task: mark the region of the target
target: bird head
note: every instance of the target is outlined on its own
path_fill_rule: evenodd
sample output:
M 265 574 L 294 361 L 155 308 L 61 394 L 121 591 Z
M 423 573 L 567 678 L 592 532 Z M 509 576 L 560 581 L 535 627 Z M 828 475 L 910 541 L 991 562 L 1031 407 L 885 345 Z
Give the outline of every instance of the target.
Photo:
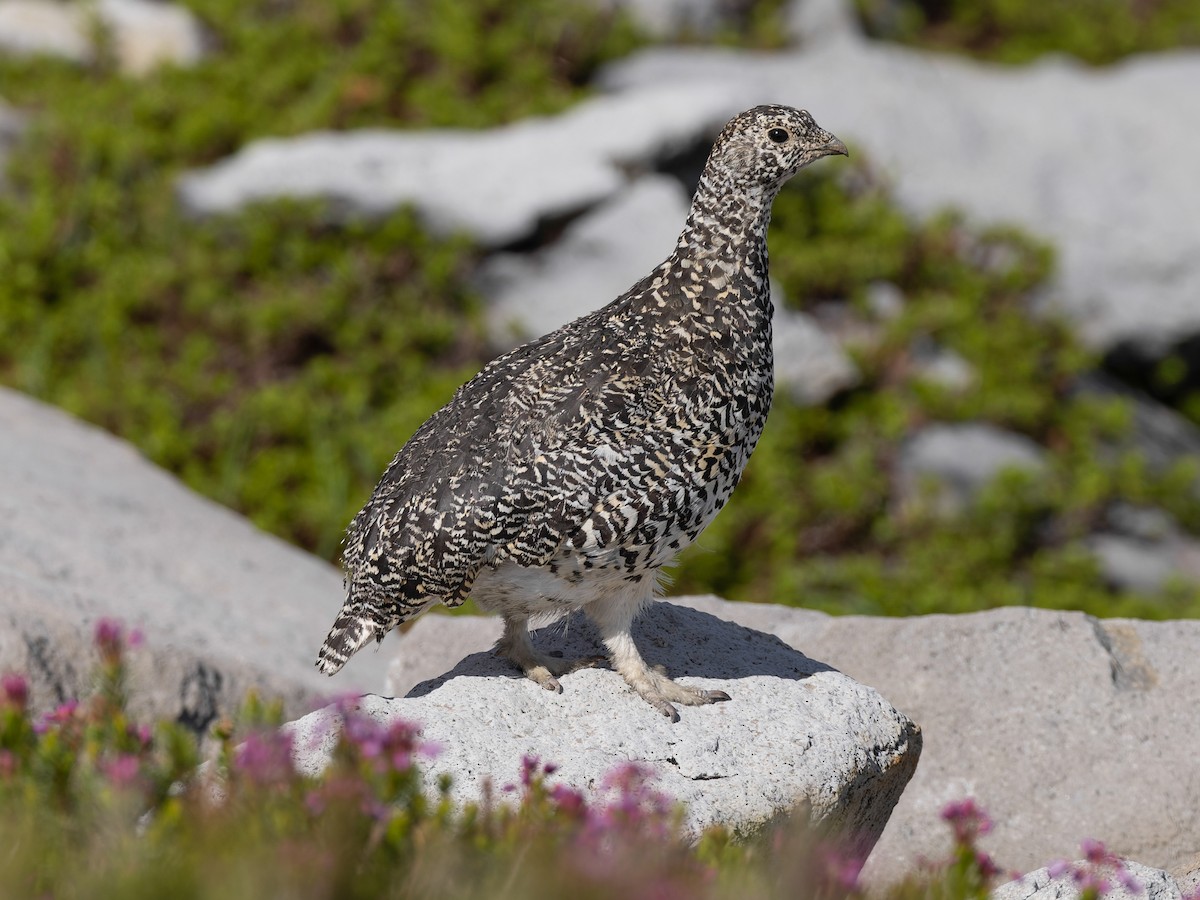
M 718 173 L 742 186 L 756 185 L 776 189 L 801 168 L 822 157 L 835 154 L 849 155 L 845 144 L 831 133 L 819 127 L 808 111 L 780 105 L 762 105 L 743 112 L 728 122 L 715 143 L 709 159 L 707 174 L 719 177 Z

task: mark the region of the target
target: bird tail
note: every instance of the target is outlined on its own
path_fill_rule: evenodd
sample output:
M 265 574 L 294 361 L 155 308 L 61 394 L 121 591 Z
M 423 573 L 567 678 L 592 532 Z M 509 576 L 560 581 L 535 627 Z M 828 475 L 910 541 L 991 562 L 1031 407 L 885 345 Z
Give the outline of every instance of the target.
M 319 652 L 316 666 L 323 673 L 331 676 L 341 669 L 352 655 L 373 638 L 377 637 L 378 625 L 360 609 L 344 607 L 335 621 Z

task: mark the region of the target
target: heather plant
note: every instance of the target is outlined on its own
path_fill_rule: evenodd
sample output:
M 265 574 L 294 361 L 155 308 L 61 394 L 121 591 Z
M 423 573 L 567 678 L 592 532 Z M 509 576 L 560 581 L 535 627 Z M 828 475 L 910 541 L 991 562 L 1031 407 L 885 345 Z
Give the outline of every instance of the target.
M 139 638 L 108 619 L 94 633 L 99 661 L 94 694 L 35 717 L 27 679 L 11 672 L 0 683 L 0 897 L 324 897 L 653 898 L 861 898 L 867 894 L 859 879 L 865 848 L 795 822 L 735 840 L 727 830 L 715 827 L 693 841 L 682 829 L 682 808 L 656 788 L 646 767 L 634 760 L 619 765 L 589 794 L 555 780 L 555 764 L 530 757 L 513 761 L 513 780 L 487 789 L 478 803 L 457 802 L 447 778 L 428 785 L 422 771 L 439 750 L 422 739 L 417 724 L 400 721 L 381 723 L 362 713 L 351 697 L 335 702 L 340 734 L 324 771 L 302 775 L 293 766 L 293 733 L 278 726 L 278 707 L 250 698 L 236 723 L 223 721 L 213 728 L 215 753 L 199 770 L 196 736 L 176 723 L 133 723 L 127 716 L 126 660 Z M 950 828 L 954 846 L 947 859 L 930 863 L 880 894 L 885 897 L 985 898 L 1001 871 L 978 845 L 992 825 L 973 800 L 949 804 L 941 815 Z M 1096 842 L 1086 842 L 1081 863 L 1055 863 L 1051 874 L 1070 875 L 1087 899 L 1102 897 L 1118 884 L 1135 889 L 1122 861 Z

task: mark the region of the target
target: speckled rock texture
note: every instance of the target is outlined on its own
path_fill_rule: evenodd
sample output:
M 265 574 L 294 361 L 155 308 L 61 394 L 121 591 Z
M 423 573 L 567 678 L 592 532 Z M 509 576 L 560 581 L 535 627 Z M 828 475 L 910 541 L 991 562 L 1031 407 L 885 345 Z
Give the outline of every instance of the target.
M 33 707 L 41 711 L 91 689 L 91 640 L 96 621 L 109 616 L 144 632 L 144 645 L 131 656 L 133 709 L 137 715 L 173 717 L 201 731 L 220 715 L 238 710 L 248 689 L 283 698 L 292 715 L 300 715 L 333 690 L 377 690 L 384 679 L 385 656 L 361 653 L 339 685 L 332 685 L 312 666 L 328 620 L 344 598 L 340 574 L 328 564 L 262 532 L 240 516 L 197 495 L 113 436 L 20 394 L 0 388 L 0 671 L 21 671 L 31 675 Z
M 522 755 L 531 754 L 561 766 L 555 777 L 584 790 L 596 787 L 608 770 L 625 760 L 646 760 L 657 777 L 655 786 L 688 805 L 687 827 L 694 832 L 716 822 L 747 833 L 800 806 L 813 818 L 853 838 L 864 851 L 874 843 L 918 762 L 921 730 L 877 693 L 768 635 L 721 620 L 705 612 L 664 602 L 653 605 L 636 623 L 633 635 L 651 664 L 660 664 L 685 683 L 729 692 L 731 701 L 681 710 L 681 720 L 673 725 L 648 707 L 613 670 L 583 669 L 562 677 L 562 694 L 545 691 L 486 649 L 471 653 L 437 678 L 414 685 L 404 698 L 364 697 L 358 704 L 363 713 L 383 721 L 399 718 L 421 723 L 424 738 L 442 745 L 443 750 L 429 765 L 429 771 L 451 773 L 459 799 L 475 799 L 486 778 L 498 786 L 514 778 Z M 306 771 L 317 772 L 325 765 L 337 731 L 337 713 L 327 708 L 293 723 L 299 764 Z M 534 644 L 547 651 L 562 650 L 567 656 L 592 655 L 603 649 L 589 623 L 577 615 L 537 631 Z
M 955 616 L 941 615 L 906 618 L 834 617 L 808 610 L 694 597 L 670 599 L 673 604 L 685 605 L 775 636 L 804 654 L 875 688 L 923 728 L 922 760 L 867 865 L 865 876 L 871 884 L 885 884 L 908 873 L 920 858 L 940 859 L 951 850 L 950 833 L 938 816 L 946 802 L 973 796 L 996 823 L 982 844 L 1006 870 L 1030 871 L 1056 858 L 1073 859 L 1085 837 L 1102 840 L 1117 854 L 1178 874 L 1195 869 L 1200 840 L 1200 762 L 1191 705 L 1200 692 L 1200 621 L 1098 620 L 1080 613 L 1014 608 Z M 499 634 L 499 622 L 486 618 L 427 616 L 397 643 L 389 688 L 399 694 L 490 645 Z
M 990 894 L 991 900 L 1077 900 L 1084 895 L 1072 872 L 1089 872 L 1089 863 L 1084 860 L 1073 862 L 1071 871 L 1054 875 L 1045 867 L 1000 886 Z M 1183 896 L 1180 884 L 1167 872 L 1131 861 L 1124 861 L 1125 870 L 1133 879 L 1133 883 L 1127 885 L 1109 877 L 1109 889 L 1102 895 L 1108 900 L 1179 900 Z M 1136 885 L 1141 890 L 1130 890 Z

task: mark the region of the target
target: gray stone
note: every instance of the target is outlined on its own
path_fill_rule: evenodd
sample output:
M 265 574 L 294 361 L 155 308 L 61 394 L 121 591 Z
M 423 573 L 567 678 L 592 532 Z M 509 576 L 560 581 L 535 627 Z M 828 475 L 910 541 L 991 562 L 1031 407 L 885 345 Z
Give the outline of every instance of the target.
M 0 0 L 0 52 L 23 55 L 52 55 L 78 62 L 85 62 L 91 58 L 93 51 L 86 29 L 86 19 L 78 5 L 44 0 Z
M 469 655 L 440 677 L 414 685 L 403 699 L 363 698 L 360 711 L 380 721 L 402 719 L 421 723 L 423 737 L 445 748 L 426 769 L 452 774 L 460 800 L 476 800 L 486 778 L 497 784 L 514 779 L 523 754 L 559 764 L 555 778 L 589 793 L 613 767 L 626 760 L 646 761 L 657 778 L 656 787 L 688 805 L 685 825 L 692 834 L 717 822 L 746 834 L 799 807 L 807 808 L 812 821 L 852 837 L 864 852 L 874 843 L 915 767 L 920 751 L 920 729 L 876 693 L 775 639 L 688 607 L 658 602 L 642 613 L 633 634 L 649 661 L 690 683 L 727 691 L 734 699 L 717 705 L 681 708 L 681 721 L 673 724 L 653 711 L 612 670 L 587 668 L 562 677 L 562 694 L 547 692 L 486 650 Z M 337 730 L 336 710 L 313 713 L 293 724 L 298 767 L 311 774 L 325 767 Z M 603 647 L 587 620 L 579 614 L 536 631 L 535 644 L 571 657 L 593 655 Z M 425 616 L 402 642 L 405 650 L 417 649 L 411 635 L 455 627 L 447 618 Z
M 1117 587 L 1133 591 L 1154 592 L 1162 590 L 1173 580 L 1183 579 L 1200 582 L 1200 541 L 1183 532 L 1168 514 L 1159 509 L 1135 507 L 1125 504 L 1117 504 L 1108 510 L 1104 529 L 1088 537 L 1085 542 L 1097 559 L 1106 578 Z
M 973 220 L 1013 222 L 1053 242 L 1059 250 L 1059 282 L 1053 294 L 1093 345 L 1106 348 L 1122 338 L 1144 339 L 1200 332 L 1200 256 L 1195 253 L 1192 224 L 1200 218 L 1200 117 L 1196 117 L 1193 85 L 1200 82 L 1200 51 L 1139 56 L 1100 70 L 1057 57 L 1022 67 L 1002 67 L 865 40 L 810 41 L 804 50 L 753 56 L 703 48 L 653 48 L 616 63 L 605 71 L 602 82 L 609 90 L 631 93 L 672 84 L 711 85 L 772 101 L 804 106 L 890 174 L 900 203 L 921 216 L 949 205 L 965 210 Z
M 552 246 L 532 255 L 505 253 L 493 255 L 482 265 L 478 285 L 488 302 L 489 340 L 500 353 L 599 308 L 624 292 L 671 253 L 688 212 L 688 199 L 676 179 L 658 175 L 641 177 L 612 199 L 574 220 Z M 779 390 L 789 392 L 798 403 L 816 404 L 857 383 L 860 373 L 838 342 L 825 333 L 809 315 L 786 309 L 778 299 L 774 325 L 775 373 Z
M 556 117 L 532 119 L 485 131 L 442 130 L 421 132 L 375 131 L 311 134 L 296 138 L 257 141 L 218 165 L 182 176 L 178 185 L 180 200 L 194 214 L 207 215 L 234 211 L 249 203 L 279 197 L 326 198 L 344 204 L 349 214 L 378 215 L 411 203 L 434 232 L 465 232 L 486 246 L 501 247 L 529 236 L 546 219 L 575 214 L 618 194 L 625 187 L 627 169 L 650 167 L 654 162 L 693 145 L 700 135 L 713 135 L 738 106 L 737 94 L 709 84 L 698 90 L 679 85 L 590 100 Z
M 953 392 L 965 391 L 976 383 L 978 377 L 975 368 L 957 352 L 938 346 L 920 347 L 913 352 L 915 373 L 918 378 Z
M 340 575 L 333 567 L 259 530 L 237 514 L 198 496 L 113 436 L 17 393 L 0 388 L 0 671 L 25 671 L 32 677 L 34 707 L 42 711 L 90 688 L 92 631 L 98 619 L 109 616 L 145 633 L 145 645 L 133 654 L 132 693 L 137 715 L 174 717 L 201 729 L 219 715 L 237 711 L 248 689 L 283 698 L 293 715 L 310 709 L 320 696 L 382 687 L 386 659 L 366 652 L 349 665 L 346 679 L 330 680 L 319 675 L 313 665 L 328 620 L 344 599 Z
M 92 3 L 45 0 L 0 0 L 0 52 L 51 55 L 82 63 L 93 60 L 96 51 L 91 34 L 95 23 L 110 32 L 116 58 L 122 70 L 133 75 L 145 74 L 161 64 L 189 65 L 203 56 L 203 34 L 198 22 L 187 8 L 153 0 L 96 0 Z
M 1005 869 L 1028 872 L 1056 858 L 1073 859 L 1085 837 L 1102 840 L 1118 855 L 1171 871 L 1194 870 L 1200 826 L 1200 761 L 1190 704 L 1200 693 L 1200 621 L 1147 622 L 1121 619 L 1098 620 L 1080 613 L 1008 607 L 980 613 L 891 619 L 852 616 L 834 617 L 808 610 L 694 597 L 671 600 L 773 635 L 806 654 L 880 690 L 888 700 L 921 725 L 924 739 L 921 763 L 868 862 L 864 877 L 881 887 L 912 871 L 920 858 L 941 859 L 951 850 L 950 830 L 938 818 L 944 804 L 972 795 L 993 818 L 996 827 L 981 843 Z M 454 664 L 464 653 L 486 649 L 500 632 L 495 620 L 425 616 L 398 643 L 389 681 L 397 694 Z M 718 708 L 732 709 L 747 693 L 730 690 L 735 699 Z
M 869 309 L 874 316 L 884 321 L 891 321 L 895 319 L 903 312 L 906 302 L 903 292 L 898 286 L 891 282 L 877 280 L 869 283 L 866 290 L 866 301 Z
M 1182 893 L 1180 886 L 1171 875 L 1161 870 L 1128 860 L 1122 861 L 1123 867 L 1135 882 L 1128 885 L 1110 876 L 1111 867 L 1097 869 L 1085 859 L 1070 864 L 1069 872 L 1052 874 L 1048 866 L 1000 886 L 990 893 L 991 900 L 1076 900 L 1083 895 L 1074 877 L 1073 872 L 1094 873 L 1108 880 L 1110 887 L 1102 896 L 1107 900 L 1134 900 L 1139 897 L 1148 900 L 1180 900 Z
M 858 385 L 861 375 L 857 367 L 840 344 L 823 329 L 814 318 L 802 312 L 786 308 L 777 303 L 773 326 L 776 390 L 781 393 L 787 392 L 794 401 L 802 405 L 819 405 L 839 392 Z
M 916 503 L 922 501 L 925 484 L 932 481 L 938 490 L 932 499 L 936 508 L 948 513 L 962 509 L 973 496 L 1003 470 L 1019 469 L 1036 474 L 1045 469 L 1045 451 L 1031 439 L 986 423 L 934 424 L 926 426 L 904 442 L 896 466 L 896 494 L 901 503 Z
M 853 4 L 844 0 L 791 0 L 785 11 L 785 26 L 790 39 L 802 45 L 829 44 L 833 42 L 865 40 Z
M 1104 400 L 1110 399 L 1120 401 L 1127 405 L 1132 416 L 1128 435 L 1113 443 L 1113 450 L 1138 452 L 1153 470 L 1161 471 L 1180 461 L 1188 459 L 1200 459 L 1200 428 L 1178 413 L 1129 388 L 1112 378 L 1098 373 L 1091 373 L 1078 380 L 1076 391 L 1082 396 Z
M 727 0 L 592 0 L 593 4 L 605 10 L 620 10 L 628 14 L 643 32 L 658 39 L 673 39 L 681 37 L 696 38 L 711 37 L 730 21 L 735 5 Z
M 24 132 L 26 125 L 25 118 L 17 112 L 0 101 L 0 189 L 4 184 L 8 154 Z
M 96 0 L 96 13 L 113 38 L 115 52 L 122 70 L 130 75 L 143 75 L 164 64 L 187 66 L 197 63 L 204 55 L 204 35 L 198 21 L 187 8 L 158 0 Z

